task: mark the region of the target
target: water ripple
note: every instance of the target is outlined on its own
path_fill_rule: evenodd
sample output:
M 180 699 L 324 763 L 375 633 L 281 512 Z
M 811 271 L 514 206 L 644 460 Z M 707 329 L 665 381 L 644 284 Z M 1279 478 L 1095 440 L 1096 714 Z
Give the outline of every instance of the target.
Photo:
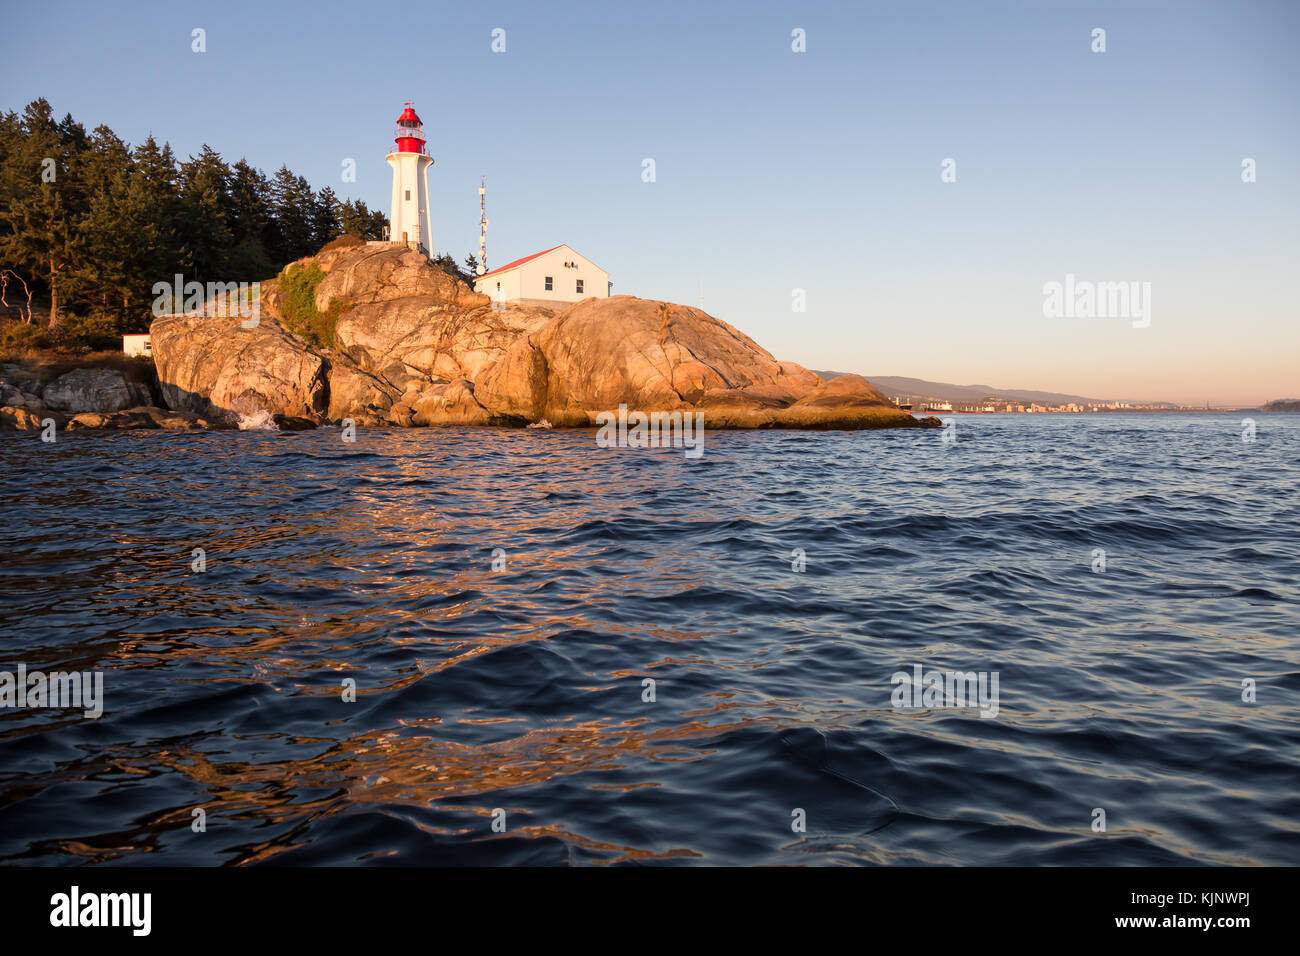
M 0 669 L 102 670 L 107 702 L 99 720 L 56 708 L 0 710 L 0 860 L 27 863 L 205 864 L 1221 864 L 1300 863 L 1300 655 L 1296 650 L 1300 569 L 1300 416 L 1264 415 L 1251 445 L 1230 415 L 961 417 L 956 446 L 931 433 L 712 433 L 699 461 L 674 450 L 597 449 L 590 431 L 365 430 L 349 445 L 336 432 L 70 433 L 51 446 L 26 433 L 0 434 L 5 520 L 0 528 Z M 998 715 L 953 708 L 894 709 L 890 676 L 913 666 L 999 674 Z M 1095 809 L 1106 810 L 1106 833 L 1092 832 Z M 191 828 L 195 808 L 206 811 L 206 832 Z

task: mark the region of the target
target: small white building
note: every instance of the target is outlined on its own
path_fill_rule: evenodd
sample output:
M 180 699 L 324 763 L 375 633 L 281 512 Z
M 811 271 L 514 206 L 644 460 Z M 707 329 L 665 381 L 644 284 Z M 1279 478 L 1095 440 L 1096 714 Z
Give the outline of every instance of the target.
M 151 335 L 147 333 L 143 334 L 123 334 L 123 351 L 126 356 L 152 356 Z
M 489 296 L 496 302 L 511 302 L 527 305 L 551 306 L 573 303 L 590 297 L 603 298 L 609 296 L 611 290 L 610 275 L 567 245 L 559 246 L 519 259 L 477 277 L 474 286 L 476 291 Z

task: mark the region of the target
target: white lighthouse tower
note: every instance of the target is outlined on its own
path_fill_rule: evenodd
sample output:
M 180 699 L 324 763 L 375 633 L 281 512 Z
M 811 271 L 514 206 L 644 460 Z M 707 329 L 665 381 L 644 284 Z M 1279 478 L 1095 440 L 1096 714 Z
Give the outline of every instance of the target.
M 427 171 L 435 162 L 427 153 L 422 128 L 422 122 L 408 101 L 398 120 L 395 140 L 396 148 L 385 157 L 393 169 L 393 182 L 390 212 L 389 240 L 413 246 L 431 257 L 433 252 L 430 208 L 428 198 Z

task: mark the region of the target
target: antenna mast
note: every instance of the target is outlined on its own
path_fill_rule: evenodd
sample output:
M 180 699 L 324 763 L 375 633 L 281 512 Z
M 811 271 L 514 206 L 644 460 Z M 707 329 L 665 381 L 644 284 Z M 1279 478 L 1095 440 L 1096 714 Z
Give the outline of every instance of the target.
M 486 231 L 488 223 L 485 212 L 485 177 L 481 175 L 481 181 L 479 190 L 480 202 L 480 275 L 488 271 L 486 256 Z

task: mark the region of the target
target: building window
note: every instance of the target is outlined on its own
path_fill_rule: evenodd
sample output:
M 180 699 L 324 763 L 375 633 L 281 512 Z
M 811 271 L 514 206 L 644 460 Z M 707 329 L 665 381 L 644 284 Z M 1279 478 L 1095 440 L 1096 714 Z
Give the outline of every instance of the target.
M 545 276 L 544 287 L 546 291 L 553 291 L 553 276 Z
M 408 202 L 411 198 L 410 189 L 406 190 L 405 191 L 405 198 Z
M 576 292 L 580 294 L 584 292 L 584 280 L 580 279 L 576 279 Z

